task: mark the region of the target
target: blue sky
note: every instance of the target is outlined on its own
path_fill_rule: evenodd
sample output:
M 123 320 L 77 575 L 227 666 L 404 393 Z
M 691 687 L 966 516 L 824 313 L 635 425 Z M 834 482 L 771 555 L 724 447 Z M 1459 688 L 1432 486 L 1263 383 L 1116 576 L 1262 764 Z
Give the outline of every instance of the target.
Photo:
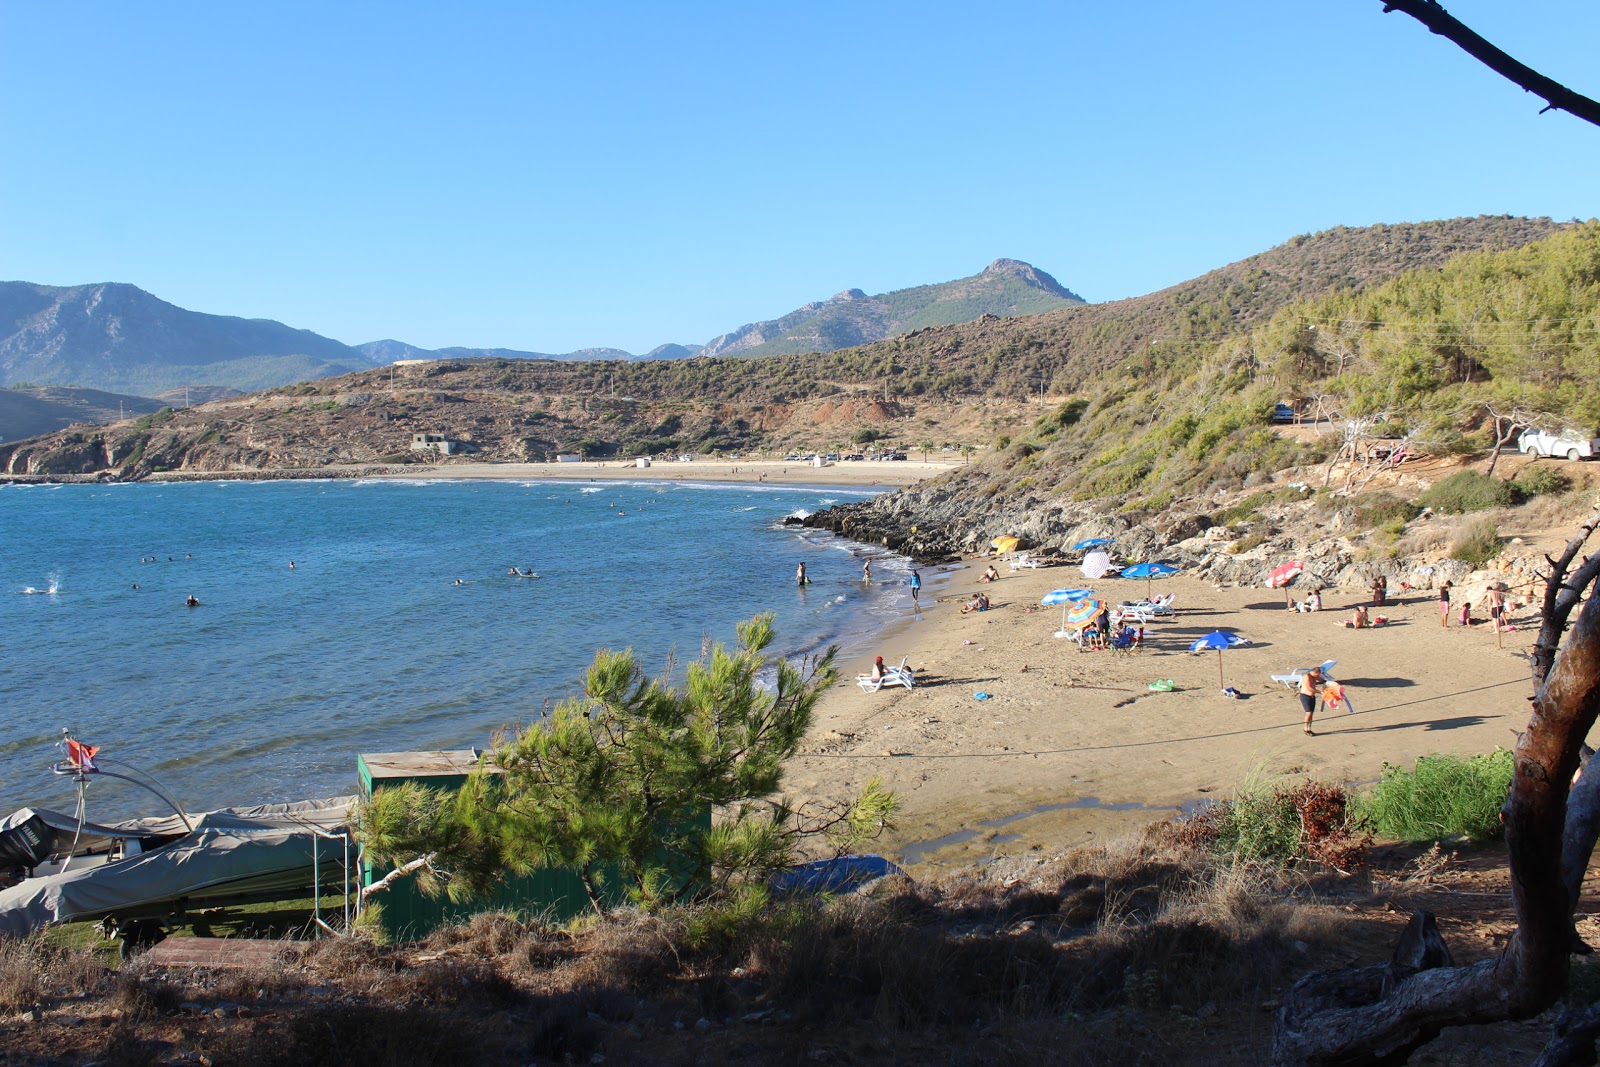
M 429 348 L 455 344 L 547 351 L 696 342 L 850 287 L 879 292 L 969 275 L 1001 256 L 1031 261 L 1092 302 L 1148 293 L 1318 228 L 1482 214 L 1593 217 L 1600 178 L 1600 129 L 1553 112 L 1410 19 L 1371 0 L 1101 3 L 472 3 L 42 4 L 0 0 L 0 277 L 58 285 L 124 280 L 191 310 L 277 319 L 354 344 L 389 336 Z M 1588 0 L 1449 0 L 1448 10 L 1519 59 L 1597 98 L 1600 5 Z

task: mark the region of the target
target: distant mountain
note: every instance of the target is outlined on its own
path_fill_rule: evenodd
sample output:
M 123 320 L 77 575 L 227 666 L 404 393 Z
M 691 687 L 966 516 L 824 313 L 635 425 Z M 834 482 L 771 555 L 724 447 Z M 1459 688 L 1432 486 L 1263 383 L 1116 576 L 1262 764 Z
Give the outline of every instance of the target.
M 160 399 L 57 386 L 0 388 L 0 442 L 15 441 L 64 429 L 73 424 L 110 423 L 122 418 L 132 418 L 159 410 L 165 403 Z M 209 394 L 200 399 L 215 399 Z
M 778 319 L 748 324 L 708 342 L 698 355 L 764 355 L 829 352 L 876 341 L 926 327 L 970 322 L 986 314 L 1004 318 L 1039 314 L 1085 304 L 1083 299 L 1060 285 L 1052 276 L 1023 262 L 999 258 L 974 277 L 869 296 L 857 288 L 848 289 L 824 301 L 810 303 Z
M 176 307 L 132 285 L 115 283 L 62 287 L 0 281 L 0 386 L 18 383 L 69 385 L 148 396 L 189 385 L 214 385 L 249 391 L 371 368 L 372 361 L 353 348 L 317 334 L 272 321 L 203 314 Z

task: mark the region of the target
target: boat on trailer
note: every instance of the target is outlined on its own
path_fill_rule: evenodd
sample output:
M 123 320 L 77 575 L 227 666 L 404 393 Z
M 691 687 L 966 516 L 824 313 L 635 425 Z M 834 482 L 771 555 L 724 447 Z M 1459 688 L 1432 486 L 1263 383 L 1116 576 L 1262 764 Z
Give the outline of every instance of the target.
M 322 925 L 320 899 L 323 892 L 348 893 L 355 874 L 356 849 L 349 829 L 356 802 L 355 796 L 221 809 L 190 815 L 157 780 L 132 766 L 100 756 L 98 748 L 81 743 L 65 731 L 58 747 L 66 754 L 50 770 L 76 784 L 77 802 L 72 814 L 34 807 L 24 808 L 0 821 L 0 934 L 22 935 L 60 922 L 102 921 L 109 934 L 190 911 L 312 895 L 317 898 L 316 921 Z M 87 785 L 100 778 L 113 778 L 144 788 L 172 807 L 172 815 L 105 823 L 87 820 Z

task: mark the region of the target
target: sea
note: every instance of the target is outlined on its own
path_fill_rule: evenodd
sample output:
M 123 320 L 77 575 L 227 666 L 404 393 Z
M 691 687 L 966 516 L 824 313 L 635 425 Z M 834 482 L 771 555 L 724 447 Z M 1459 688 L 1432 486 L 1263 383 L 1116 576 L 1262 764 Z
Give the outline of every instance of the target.
M 910 613 L 907 559 L 782 520 L 872 494 L 837 488 L 629 481 L 350 480 L 0 486 L 0 815 L 27 805 L 71 810 L 75 787 L 51 769 L 63 731 L 99 748 L 105 770 L 134 768 L 154 776 L 190 810 L 355 793 L 358 753 L 486 747 L 501 728 L 532 722 L 575 691 L 596 650 L 632 648 L 650 674 L 677 673 L 713 642 L 733 643 L 736 622 L 767 610 L 776 613 L 778 654 L 807 657 L 837 644 L 845 655 L 862 654 L 887 623 Z M 156 798 L 119 780 L 101 778 L 90 785 L 89 817 L 103 819 L 164 812 Z M 797 586 L 794 571 L 803 561 L 811 581 Z M 863 558 L 873 558 L 873 581 L 862 581 Z

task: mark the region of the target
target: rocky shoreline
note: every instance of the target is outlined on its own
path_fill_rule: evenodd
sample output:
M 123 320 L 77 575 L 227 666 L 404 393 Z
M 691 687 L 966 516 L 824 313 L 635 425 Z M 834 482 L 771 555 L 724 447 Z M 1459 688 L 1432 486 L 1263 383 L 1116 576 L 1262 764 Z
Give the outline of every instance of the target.
M 1424 513 L 1421 522 L 1436 524 L 1435 545 L 1424 551 L 1391 553 L 1375 549 L 1350 500 L 1328 501 L 1298 482 L 1268 488 L 1270 495 L 1291 497 L 1250 508 L 1247 518 L 1229 519 L 1227 506 L 1251 499 L 1253 490 L 1243 490 L 1212 502 L 1208 512 L 1180 503 L 1160 513 L 1107 511 L 1105 504 L 1040 499 L 1035 497 L 983 499 L 959 492 L 941 480 L 922 483 L 864 501 L 839 504 L 797 520 L 806 527 L 827 530 L 859 542 L 880 544 L 929 565 L 987 553 L 994 537 L 1017 536 L 1020 548 L 1047 560 L 1070 563 L 1078 558 L 1069 546 L 1093 538 L 1114 538 L 1117 560 L 1160 560 L 1178 565 L 1186 575 L 1224 586 L 1264 586 L 1269 572 L 1290 558 L 1304 561 L 1307 576 L 1296 583 L 1296 590 L 1315 584 L 1348 591 L 1367 590 L 1380 575 L 1393 590 L 1405 583 L 1429 589 L 1446 579 L 1457 585 L 1503 579 L 1515 589 L 1535 583 L 1543 561 L 1537 552 L 1521 551 L 1515 539 L 1484 571 L 1448 556 L 1447 541 L 1458 520 Z

